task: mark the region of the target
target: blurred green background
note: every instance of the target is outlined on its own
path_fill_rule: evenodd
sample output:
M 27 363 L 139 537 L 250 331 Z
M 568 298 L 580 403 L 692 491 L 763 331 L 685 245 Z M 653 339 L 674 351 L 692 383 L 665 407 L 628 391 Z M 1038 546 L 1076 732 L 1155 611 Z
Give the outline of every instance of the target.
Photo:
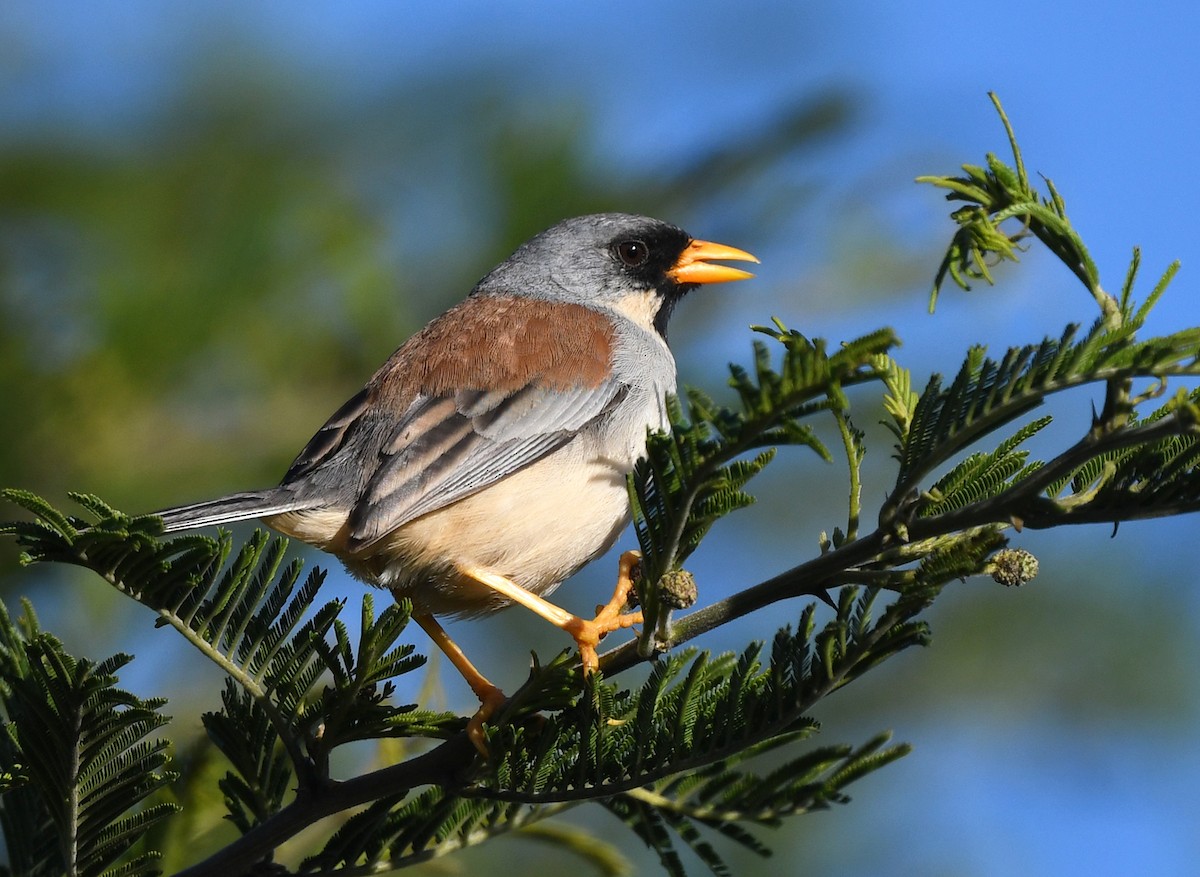
M 64 502 L 67 490 L 91 491 L 133 512 L 276 482 L 305 440 L 402 340 L 455 300 L 522 239 L 565 216 L 608 209 L 651 213 L 763 257 L 758 281 L 697 292 L 679 309 L 671 330 L 683 380 L 721 396 L 727 360 L 747 361 L 751 325 L 773 317 L 832 342 L 887 324 L 898 328 L 918 386 L 931 370 L 956 370 L 968 344 L 1026 344 L 1092 315 L 1086 295 L 1042 252 L 998 272 L 1000 287 L 944 296 L 935 317 L 926 316 L 926 289 L 951 230 L 944 201 L 910 182 L 1006 147 L 984 91 L 1001 93 L 1033 170 L 1053 176 L 1112 289 L 1118 287 L 1133 243 L 1144 245 L 1148 275 L 1198 249 L 1189 219 L 1199 208 L 1196 9 L 1171 2 L 1131 16 L 1122 4 L 869 3 L 699 3 L 358 5 L 10 3 L 0 15 L 0 481 Z M 793 821 L 767 838 L 784 873 L 1009 875 L 1192 873 L 1200 842 L 1188 804 L 1200 779 L 1197 720 L 1196 520 L 1124 526 L 1115 540 L 1102 528 L 1018 537 L 1042 559 L 1042 577 L 1021 592 L 973 581 L 951 590 L 933 613 L 934 647 L 904 656 L 838 696 L 820 713 L 826 742 L 857 742 L 883 727 L 917 746 L 915 754 L 855 787 L 851 806 Z M 0 545 L 0 587 L 10 607 L 22 593 L 75 653 L 103 656 L 123 647 L 140 655 L 125 680 L 137 693 L 171 696 L 172 735 L 183 744 L 199 733 L 198 710 L 216 705 L 216 677 L 180 643 L 100 582 L 59 570 L 19 570 L 11 545 Z M 819 532 L 843 523 L 845 471 L 793 453 L 757 484 L 763 503 L 722 524 L 692 561 L 704 601 L 712 601 L 812 555 Z M 536 620 L 510 613 L 452 630 L 503 685 L 522 679 L 530 645 L 546 656 L 566 645 Z M 570 860 L 520 839 L 502 839 L 442 867 L 501 869 L 543 854 L 557 867 Z M 862 396 L 859 423 L 873 434 L 866 502 L 881 500 L 892 472 L 873 397 Z M 702 641 L 707 649 L 737 648 L 800 613 L 798 604 L 751 617 Z M 608 557 L 559 592 L 563 604 L 581 611 L 607 592 L 616 558 Z M 1187 263 L 1156 324 L 1165 332 L 1200 319 Z M 1083 393 L 1058 403 L 1059 443 L 1087 424 L 1092 398 Z M 618 841 L 641 870 L 652 866 L 633 838 L 585 808 L 573 818 Z M 328 588 L 357 602 L 362 587 L 334 568 Z M 470 709 L 466 687 L 447 681 L 449 704 Z M 759 863 L 734 857 L 736 873 L 754 873 Z

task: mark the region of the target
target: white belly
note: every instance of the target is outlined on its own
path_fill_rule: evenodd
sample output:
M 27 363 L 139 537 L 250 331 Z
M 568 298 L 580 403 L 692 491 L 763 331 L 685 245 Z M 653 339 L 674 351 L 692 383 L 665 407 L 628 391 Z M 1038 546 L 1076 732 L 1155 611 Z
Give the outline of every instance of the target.
M 375 582 L 412 601 L 416 610 L 442 614 L 474 615 L 504 607 L 509 603 L 485 586 L 457 574 L 456 567 L 481 567 L 499 574 L 537 594 L 546 595 L 585 564 L 611 548 L 630 518 L 625 476 L 632 466 L 633 458 L 607 459 L 598 454 L 595 437 L 582 435 L 566 447 L 474 495 L 407 523 L 378 544 L 375 564 L 388 557 Z

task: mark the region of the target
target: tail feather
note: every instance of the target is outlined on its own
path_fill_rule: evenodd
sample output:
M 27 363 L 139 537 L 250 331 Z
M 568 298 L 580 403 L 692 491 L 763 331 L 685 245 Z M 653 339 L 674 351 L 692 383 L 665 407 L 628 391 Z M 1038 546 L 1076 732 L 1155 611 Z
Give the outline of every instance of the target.
M 153 513 L 164 521 L 166 533 L 226 524 L 255 519 L 313 506 L 312 501 L 299 500 L 291 491 L 278 487 L 264 490 L 244 492 L 202 502 L 170 508 Z

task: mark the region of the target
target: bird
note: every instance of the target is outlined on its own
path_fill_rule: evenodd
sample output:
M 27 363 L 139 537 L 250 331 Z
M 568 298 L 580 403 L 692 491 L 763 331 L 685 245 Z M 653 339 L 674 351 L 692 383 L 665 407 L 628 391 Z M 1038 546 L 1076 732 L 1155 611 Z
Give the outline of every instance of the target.
M 579 618 L 545 599 L 565 580 L 613 546 L 631 518 L 626 478 L 645 451 L 648 431 L 669 429 L 666 398 L 676 390 L 676 364 L 667 342 L 667 322 L 680 299 L 701 285 L 746 279 L 754 275 L 721 261 L 759 262 L 741 249 L 694 238 L 674 224 L 629 213 L 602 213 L 566 219 L 529 239 L 479 281 L 465 298 L 402 344 L 355 395 L 330 416 L 294 460 L 279 485 L 158 511 L 166 533 L 254 520 L 337 556 L 353 576 L 411 602 L 412 617 L 449 659 L 481 702 L 466 731 L 485 757 L 484 725 L 505 701 L 505 693 L 476 668 L 440 624 L 438 617 L 478 617 L 520 603 L 574 638 L 585 674 L 598 668 L 597 645 L 606 633 L 641 623 L 641 613 L 625 610 L 639 556 L 635 550 L 621 555 L 615 592 L 593 619 Z

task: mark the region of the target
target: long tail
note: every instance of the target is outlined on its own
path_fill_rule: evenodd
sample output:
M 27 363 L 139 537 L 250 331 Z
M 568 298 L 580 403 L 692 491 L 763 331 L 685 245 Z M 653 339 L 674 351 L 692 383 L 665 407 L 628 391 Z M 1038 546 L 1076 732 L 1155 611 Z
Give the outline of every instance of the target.
M 194 529 L 259 518 L 290 511 L 312 507 L 313 502 L 298 499 L 291 490 L 282 486 L 263 490 L 238 493 L 212 500 L 167 509 L 154 513 L 163 519 L 166 532 Z

